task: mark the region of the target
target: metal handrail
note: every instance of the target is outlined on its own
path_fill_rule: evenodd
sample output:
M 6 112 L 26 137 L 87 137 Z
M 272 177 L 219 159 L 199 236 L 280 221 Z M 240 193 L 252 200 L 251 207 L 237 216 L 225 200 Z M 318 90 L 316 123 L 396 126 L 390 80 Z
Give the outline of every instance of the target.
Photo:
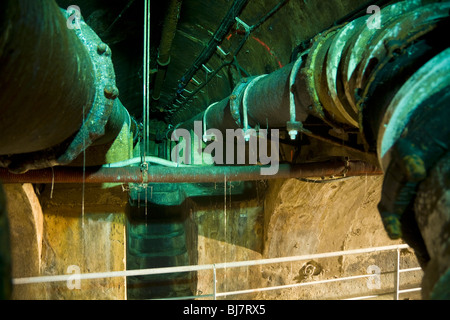
M 422 288 L 416 288 L 399 290 L 399 277 L 400 273 L 416 271 L 422 270 L 418 267 L 416 268 L 400 269 L 400 250 L 410 247 L 404 243 L 400 245 L 396 245 L 349 250 L 305 255 L 275 258 L 209 264 L 159 268 L 105 272 L 76 274 L 76 279 L 80 280 L 108 278 L 151 275 L 209 270 L 213 270 L 213 283 L 212 294 L 184 297 L 178 297 L 175 299 L 187 299 L 211 297 L 214 299 L 225 296 L 252 293 L 256 292 L 291 288 L 331 282 L 343 281 L 378 276 L 375 274 L 371 274 L 352 276 L 285 285 L 243 290 L 224 292 L 217 292 L 217 287 L 216 270 L 221 269 L 252 266 L 279 263 L 292 262 L 350 255 L 362 254 L 396 250 L 397 254 L 395 285 L 395 299 L 398 299 L 399 294 L 409 292 L 418 291 Z M 13 285 L 52 282 L 69 281 L 74 279 L 74 273 L 67 275 L 60 275 L 17 278 L 13 279 Z M 352 299 L 376 297 L 377 295 L 372 296 L 352 298 Z

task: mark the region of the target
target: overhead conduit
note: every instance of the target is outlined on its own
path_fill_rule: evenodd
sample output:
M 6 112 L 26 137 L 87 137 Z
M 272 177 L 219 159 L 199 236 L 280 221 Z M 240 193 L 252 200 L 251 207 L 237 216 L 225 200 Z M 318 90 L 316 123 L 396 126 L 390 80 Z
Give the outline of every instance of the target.
M 207 45 L 199 55 L 196 59 L 191 67 L 186 71 L 182 77 L 177 91 L 177 95 L 181 94 L 186 86 L 195 74 L 211 57 L 217 50 L 217 46 L 222 42 L 229 30 L 235 23 L 235 19 L 241 12 L 248 2 L 248 0 L 235 0 L 232 4 L 230 8 L 227 12 L 225 16 L 222 20 L 218 28 L 211 39 Z
M 170 53 L 173 41 L 176 31 L 177 24 L 179 19 L 182 2 L 182 0 L 171 0 L 169 4 L 168 10 L 164 22 L 159 49 L 157 61 L 159 66 L 156 76 L 154 84 L 152 96 L 153 104 L 157 103 L 160 98 L 161 91 L 165 78 L 168 66 L 170 62 Z

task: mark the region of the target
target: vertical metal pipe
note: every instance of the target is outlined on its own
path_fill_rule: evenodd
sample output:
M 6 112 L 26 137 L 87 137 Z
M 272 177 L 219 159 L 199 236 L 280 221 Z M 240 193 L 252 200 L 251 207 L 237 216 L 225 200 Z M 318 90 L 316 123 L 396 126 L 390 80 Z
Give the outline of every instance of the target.
M 144 37 L 143 41 L 144 45 L 143 50 L 143 67 L 144 71 L 143 84 L 143 159 L 145 159 L 148 147 L 148 140 L 149 136 L 148 123 L 149 100 L 150 64 L 150 0 L 144 0 Z

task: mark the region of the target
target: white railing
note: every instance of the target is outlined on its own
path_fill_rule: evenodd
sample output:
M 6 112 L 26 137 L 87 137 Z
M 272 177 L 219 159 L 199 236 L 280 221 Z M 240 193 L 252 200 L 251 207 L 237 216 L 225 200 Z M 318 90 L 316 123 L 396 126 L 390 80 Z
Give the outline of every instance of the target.
M 386 251 L 396 251 L 397 255 L 394 282 L 394 292 L 389 292 L 394 294 L 394 299 L 398 300 L 400 294 L 410 292 L 420 291 L 422 288 L 413 288 L 400 290 L 400 274 L 402 273 L 422 270 L 420 267 L 404 269 L 400 269 L 400 250 L 410 247 L 405 244 L 401 245 L 397 245 L 359 249 L 307 255 L 265 259 L 199 265 L 144 269 L 93 273 L 89 273 L 49 276 L 44 276 L 21 278 L 17 278 L 13 279 L 13 284 L 17 285 L 37 283 L 56 282 L 79 280 L 98 279 L 118 277 L 125 277 L 177 273 L 210 270 L 213 272 L 213 282 L 210 294 L 170 298 L 168 299 L 184 299 L 213 298 L 214 300 L 220 297 L 245 294 L 266 291 L 284 289 L 328 283 L 380 276 L 376 274 L 368 274 L 321 280 L 291 284 L 243 290 L 222 292 L 217 292 L 217 270 L 224 269 L 290 262 L 294 262 L 317 259 L 371 253 L 376 253 Z M 357 297 L 348 300 L 353 300 L 375 298 L 382 294 Z M 381 293 L 384 295 L 389 293 Z

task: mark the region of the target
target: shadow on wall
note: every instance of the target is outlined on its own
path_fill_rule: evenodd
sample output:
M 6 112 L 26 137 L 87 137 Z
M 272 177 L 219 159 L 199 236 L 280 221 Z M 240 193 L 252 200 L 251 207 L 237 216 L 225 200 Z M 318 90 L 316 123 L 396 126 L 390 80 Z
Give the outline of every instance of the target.
M 11 272 L 11 254 L 10 241 L 9 236 L 10 236 L 6 202 L 6 196 L 3 189 L 3 187 L 0 183 L 0 300 L 10 299 L 12 293 Z

